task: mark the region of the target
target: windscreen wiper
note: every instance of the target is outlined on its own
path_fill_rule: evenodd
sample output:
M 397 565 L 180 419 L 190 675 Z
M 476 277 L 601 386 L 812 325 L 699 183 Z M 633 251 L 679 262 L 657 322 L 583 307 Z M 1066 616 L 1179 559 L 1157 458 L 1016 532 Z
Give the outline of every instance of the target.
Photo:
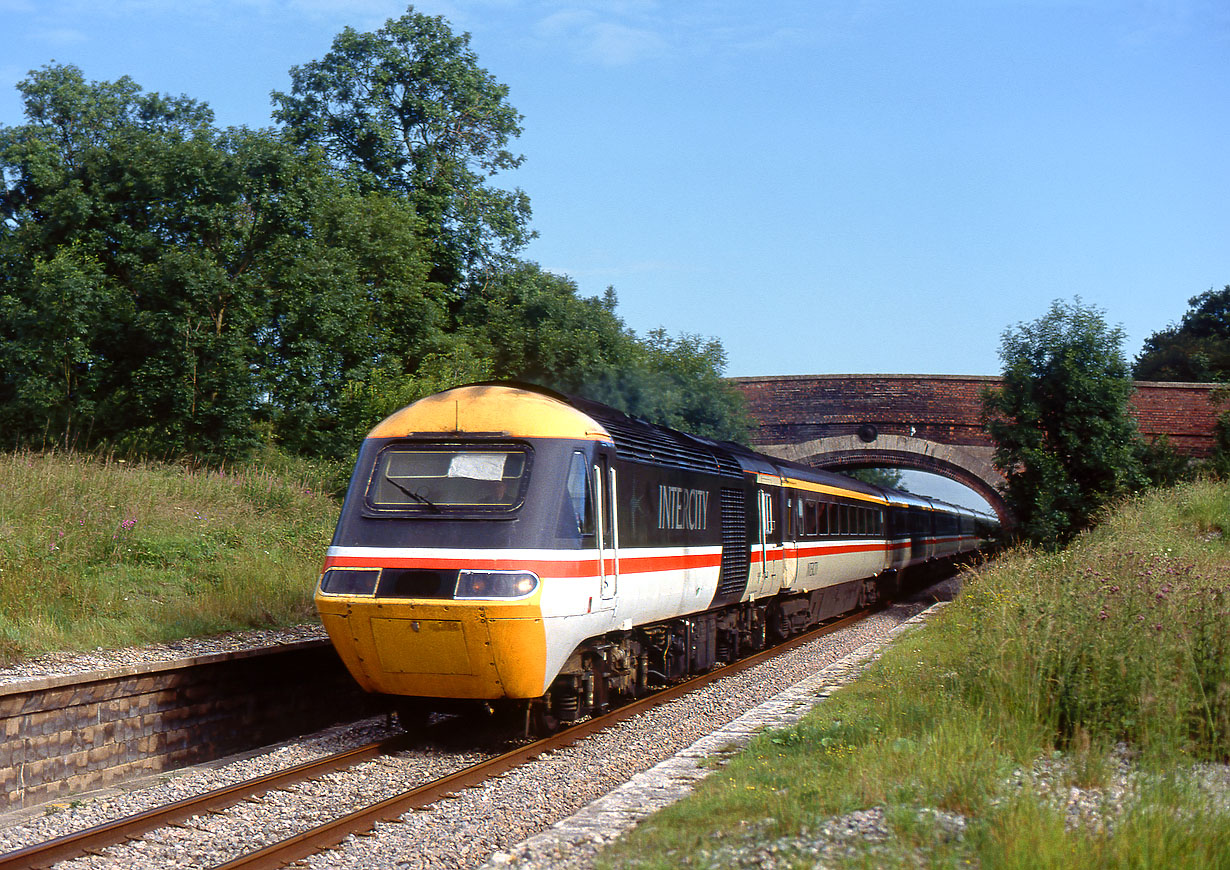
M 442 512 L 440 508 L 430 500 L 422 495 L 409 489 L 386 474 L 386 480 L 395 487 L 408 496 L 418 502 L 426 506 L 437 513 Z

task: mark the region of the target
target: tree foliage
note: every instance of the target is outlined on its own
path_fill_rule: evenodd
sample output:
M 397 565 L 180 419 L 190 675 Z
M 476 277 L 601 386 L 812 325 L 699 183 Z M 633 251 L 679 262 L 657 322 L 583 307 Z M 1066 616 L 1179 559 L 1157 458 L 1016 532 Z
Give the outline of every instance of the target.
M 449 285 L 478 266 L 491 267 L 520 250 L 531 239 L 529 198 L 520 190 L 504 190 L 488 183 L 492 175 L 517 167 L 524 159 L 508 150 L 509 141 L 521 133 L 521 117 L 507 101 L 508 88 L 479 66 L 466 34 L 454 34 L 444 18 L 422 15 L 409 6 L 406 14 L 369 34 L 343 29 L 324 58 L 291 68 L 291 93 L 274 92 L 275 119 L 285 124 L 295 142 L 321 145 L 332 161 L 365 189 L 395 192 L 406 196 L 429 228 L 437 279 Z
M 470 346 L 488 353 L 489 377 L 527 381 L 601 401 L 647 420 L 718 440 L 746 440 L 749 424 L 742 395 L 720 377 L 727 359 L 719 341 L 686 334 L 673 338 L 660 328 L 639 339 L 616 314 L 617 298 L 612 287 L 601 297 L 581 297 L 572 280 L 543 271 L 535 264 L 520 262 L 505 270 L 484 286 L 469 293 L 461 316 L 464 337 Z
M 1102 311 L 1082 304 L 1078 298 L 1073 304 L 1055 301 L 1046 315 L 1031 323 L 1023 323 L 1003 333 L 1000 354 L 1004 367 L 1001 387 L 983 393 L 983 421 L 996 445 L 994 462 L 1007 479 L 1006 498 L 1023 535 L 1039 543 L 1062 543 L 1087 525 L 1106 502 L 1143 484 L 1139 437 L 1128 407 L 1133 384 L 1122 350 L 1123 331 L 1107 325 Z
M 1189 308 L 1178 325 L 1173 324 L 1149 336 L 1135 362 L 1134 375 L 1141 380 L 1201 382 L 1230 382 L 1230 284 L 1219 290 L 1211 289 L 1189 300 Z
M 372 35 L 344 30 L 325 59 L 295 69 L 293 95 L 275 95 L 286 130 L 217 129 L 208 106 L 190 99 L 145 92 L 129 78 L 92 83 L 75 66 L 45 66 L 21 82 L 26 124 L 0 128 L 0 444 L 128 447 L 138 452 L 214 459 L 238 457 L 262 442 L 307 455 L 347 456 L 379 418 L 428 393 L 477 379 L 524 379 L 603 400 L 659 422 L 724 439 L 747 434 L 741 396 L 720 378 L 726 355 L 716 340 L 657 331 L 640 339 L 618 319 L 613 289 L 601 299 L 582 297 L 573 282 L 510 256 L 529 238 L 527 199 L 487 186 L 489 175 L 521 162 L 505 148 L 520 126 L 504 87 L 478 66 L 465 36 L 411 10 Z
M 902 469 L 889 467 L 869 467 L 842 471 L 843 474 L 855 479 L 872 485 L 905 491 L 909 489 L 904 483 Z
M 266 434 L 284 438 L 298 447 L 327 434 L 341 384 L 363 377 L 376 358 L 397 352 L 412 367 L 419 347 L 445 317 L 444 299 L 426 282 L 426 267 L 416 245 L 418 220 L 409 206 L 378 193 L 359 194 L 335 176 L 318 156 L 297 150 L 271 132 L 214 129 L 209 109 L 190 100 L 143 93 L 132 81 L 88 82 L 74 66 L 37 70 L 22 86 L 29 124 L 0 130 L 0 164 L 3 170 L 0 294 L 0 420 L 9 443 L 39 439 L 84 445 L 102 440 L 148 449 L 216 456 L 240 454 Z
M 1189 300 L 1189 308 L 1180 321 L 1154 333 L 1145 342 L 1133 368 L 1136 378 L 1143 380 L 1230 383 L 1230 284 L 1219 290 L 1211 289 Z M 1209 471 L 1224 476 L 1230 473 L 1230 410 L 1223 410 L 1217 421 L 1213 449 L 1204 467 Z M 1187 473 L 1186 465 L 1163 446 L 1160 451 L 1154 450 L 1147 455 L 1151 476 L 1167 480 Z M 1230 396 L 1224 388 L 1214 393 L 1214 401 L 1224 408 L 1230 401 Z

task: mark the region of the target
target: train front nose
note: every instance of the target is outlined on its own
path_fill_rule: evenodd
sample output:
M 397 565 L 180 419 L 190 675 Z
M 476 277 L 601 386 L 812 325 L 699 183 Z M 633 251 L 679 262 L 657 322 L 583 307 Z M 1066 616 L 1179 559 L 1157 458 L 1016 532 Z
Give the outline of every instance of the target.
M 326 571 L 316 601 L 321 620 L 337 650 L 356 680 L 368 691 L 400 695 L 448 698 L 538 698 L 545 690 L 546 639 L 539 601 L 538 578 L 530 572 L 461 570 L 457 573 L 456 591 L 450 600 L 423 598 L 397 598 L 385 595 L 386 582 L 376 577 L 379 594 L 354 594 L 352 578 L 332 579 Z M 332 593 L 334 588 L 346 588 L 346 594 Z M 391 569 L 356 569 L 384 573 Z

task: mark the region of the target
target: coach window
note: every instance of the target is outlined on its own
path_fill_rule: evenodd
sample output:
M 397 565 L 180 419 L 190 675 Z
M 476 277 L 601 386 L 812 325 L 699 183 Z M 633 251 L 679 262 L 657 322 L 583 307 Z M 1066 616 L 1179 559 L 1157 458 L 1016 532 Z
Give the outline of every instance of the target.
M 573 453 L 567 482 L 567 491 L 578 531 L 583 535 L 592 535 L 594 531 L 593 506 L 587 460 L 583 452 L 577 451 Z

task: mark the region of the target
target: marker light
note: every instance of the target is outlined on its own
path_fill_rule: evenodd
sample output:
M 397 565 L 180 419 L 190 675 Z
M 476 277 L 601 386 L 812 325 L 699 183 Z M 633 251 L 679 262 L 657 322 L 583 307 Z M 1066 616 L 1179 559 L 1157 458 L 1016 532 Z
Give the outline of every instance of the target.
M 380 575 L 380 569 L 372 568 L 335 568 L 325 571 L 321 581 L 321 591 L 326 594 L 343 595 L 373 595 Z

